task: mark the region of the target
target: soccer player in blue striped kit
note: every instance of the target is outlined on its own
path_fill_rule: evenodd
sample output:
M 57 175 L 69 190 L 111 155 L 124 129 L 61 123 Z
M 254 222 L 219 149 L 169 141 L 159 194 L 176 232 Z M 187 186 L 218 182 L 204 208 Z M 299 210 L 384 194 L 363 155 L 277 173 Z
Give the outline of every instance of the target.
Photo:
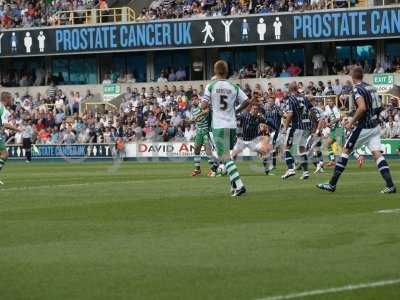
M 381 141 L 379 121 L 379 115 L 382 109 L 381 100 L 375 88 L 363 82 L 363 71 L 361 67 L 353 67 L 351 74 L 354 87 L 352 97 L 355 104 L 356 110 L 352 118 L 346 119 L 344 124 L 347 129 L 353 129 L 345 143 L 341 157 L 337 161 L 333 175 L 329 183 L 318 184 L 317 187 L 323 190 L 334 192 L 336 188 L 339 178 L 344 171 L 348 162 L 348 158 L 352 151 L 364 145 L 369 148 L 377 165 L 377 166 L 387 186 L 380 192 L 386 194 L 396 193 L 396 189 L 391 176 L 389 166 L 381 152 Z
M 271 171 L 276 168 L 277 162 L 277 142 L 281 126 L 281 122 L 283 114 L 284 114 L 281 108 L 275 104 L 275 99 L 271 98 L 270 97 L 267 101 L 265 109 L 265 116 L 266 120 L 271 132 L 273 132 L 272 144 L 273 148 L 272 155 L 272 166 L 267 171 L 266 169 L 266 174 L 270 174 Z
M 298 86 L 296 82 L 289 83 L 289 94 L 286 100 L 287 104 L 286 113 L 286 117 L 284 120 L 283 134 L 287 133 L 287 141 L 284 154 L 286 164 L 288 169 L 285 174 L 280 177 L 285 180 L 295 175 L 294 164 L 294 159 L 290 151 L 292 144 L 299 147 L 299 153 L 301 160 L 301 166 L 303 170 L 303 173 L 300 179 L 304 180 L 309 178 L 308 163 L 308 157 L 306 147 L 307 140 L 311 132 L 312 124 L 310 118 L 310 110 L 312 106 L 309 100 L 304 96 L 298 92 Z M 291 130 L 288 130 L 291 123 Z

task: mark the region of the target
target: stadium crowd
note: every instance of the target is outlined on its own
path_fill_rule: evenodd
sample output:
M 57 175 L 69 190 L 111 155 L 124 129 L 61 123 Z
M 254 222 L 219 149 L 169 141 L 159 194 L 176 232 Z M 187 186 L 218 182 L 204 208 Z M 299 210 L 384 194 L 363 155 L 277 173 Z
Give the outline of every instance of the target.
M 230 15 L 258 14 L 264 14 L 280 12 L 288 12 L 323 9 L 348 7 L 349 3 L 353 6 L 358 1 L 338 0 L 250 0 L 235 0 L 231 1 L 225 0 L 154 0 L 150 7 L 142 10 L 138 18 L 139 21 L 144 21 L 160 19 L 188 18 L 195 17 L 225 16 Z
M 68 11 L 81 11 L 95 7 L 101 4 L 98 0 L 55 0 L 51 1 L 45 0 L 0 0 L 0 13 L 1 27 L 6 29 L 13 28 L 25 28 L 57 25 L 59 20 L 56 13 Z M 102 7 L 106 8 L 106 0 L 99 1 L 105 3 Z M 67 21 L 70 16 L 66 17 Z
M 226 0 L 156 0 L 148 8 L 144 8 L 137 17 L 137 21 L 144 21 L 160 19 L 187 18 L 194 17 L 235 15 L 260 13 L 264 14 L 276 12 L 286 12 L 335 8 L 348 7 L 349 1 L 352 6 L 358 1 L 342 0 L 284 0 L 280 1 L 274 0 L 234 0 L 230 1 Z M 85 22 L 82 12 L 75 12 L 94 8 L 99 8 L 104 11 L 108 10 L 107 0 L 55 0 L 51 1 L 45 0 L 2 0 L 0 3 L 0 19 L 2 28 L 24 28 L 56 25 L 60 24 L 83 23 Z M 68 11 L 70 15 L 62 15 L 62 12 Z M 62 21 L 59 17 L 61 11 Z M 80 21 L 80 14 L 82 18 Z
M 158 86 L 147 88 L 127 88 L 123 95 L 123 100 L 118 109 L 101 112 L 89 109 L 81 111 L 81 102 L 93 96 L 89 90 L 86 95 L 81 95 L 77 92 L 72 92 L 67 95 L 53 84 L 48 88 L 47 93 L 43 95 L 39 94 L 35 96 L 14 94 L 14 105 L 11 112 L 10 123 L 21 127 L 31 124 L 34 130 L 34 141 L 38 144 L 48 144 L 97 143 L 114 143 L 119 139 L 126 142 L 143 141 L 161 142 L 166 141 L 192 141 L 195 135 L 195 127 L 192 121 L 191 102 L 195 97 L 202 97 L 204 85 L 198 89 L 190 88 L 186 89 L 182 86 Z M 350 94 L 352 90 L 351 82 L 341 82 L 337 79 L 332 82 L 298 82 L 299 89 L 310 97 L 316 97 L 322 100 L 326 96 L 332 96 L 338 99 L 338 106 L 344 113 L 348 110 Z M 398 100 L 392 99 L 382 112 L 382 133 L 385 138 L 400 138 L 400 110 Z M 275 88 L 270 82 L 264 90 L 259 83 L 252 88 L 247 84 L 243 87 L 246 94 L 261 106 L 265 105 L 267 99 L 271 98 L 279 105 L 283 105 L 283 100 L 286 88 Z M 20 144 L 22 140 L 21 133 L 13 133 L 6 131 L 7 138 L 10 144 Z
M 361 66 L 363 69 L 365 74 L 394 73 L 400 73 L 400 56 L 392 58 L 386 57 L 383 63 L 372 63 L 367 60 L 351 62 L 350 60 L 338 60 L 329 64 L 322 55 L 319 54 L 314 56 L 313 61 L 313 75 L 317 76 L 320 75 L 349 75 L 350 71 L 353 66 Z M 229 79 L 267 78 L 279 78 L 295 77 L 304 75 L 303 70 L 301 65 L 294 62 L 286 62 L 282 64 L 266 62 L 263 68 L 260 67 L 255 64 L 250 64 L 242 66 L 239 70 L 233 72 Z

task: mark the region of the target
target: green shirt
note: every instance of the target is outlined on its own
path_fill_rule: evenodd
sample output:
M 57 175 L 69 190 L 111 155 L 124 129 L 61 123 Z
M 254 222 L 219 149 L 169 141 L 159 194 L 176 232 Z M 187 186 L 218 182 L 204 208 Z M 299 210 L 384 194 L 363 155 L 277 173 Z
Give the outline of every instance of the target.
M 209 126 L 208 118 L 209 114 L 206 114 L 202 116 L 198 119 L 196 118 L 204 111 L 198 106 L 196 107 L 194 107 L 192 111 L 193 117 L 194 118 L 197 130 L 207 130 L 208 132 Z
M 6 114 L 6 110 L 3 104 L 0 103 L 0 130 L 2 129 L 3 125 L 3 121 L 5 118 Z

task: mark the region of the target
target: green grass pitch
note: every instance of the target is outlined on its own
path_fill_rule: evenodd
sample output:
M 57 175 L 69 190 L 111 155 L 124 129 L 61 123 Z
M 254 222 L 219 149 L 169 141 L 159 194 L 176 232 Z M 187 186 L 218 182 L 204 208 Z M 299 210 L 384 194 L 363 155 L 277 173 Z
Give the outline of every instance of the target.
M 260 174 L 259 162 L 251 161 L 237 164 L 248 190 L 248 196 L 233 200 L 229 195 L 227 178 L 190 177 L 192 166 L 189 162 L 170 162 L 148 163 L 126 162 L 117 167 L 111 162 L 75 163 L 33 163 L 29 165 L 11 162 L 3 170 L 0 177 L 7 185 L 0 187 L 0 300 L 37 299 L 43 300 L 76 299 L 241 299 L 251 300 L 306 291 L 400 278 L 400 213 L 380 214 L 379 210 L 400 208 L 400 195 L 379 195 L 383 182 L 372 160 L 362 169 L 355 168 L 355 161 L 350 162 L 335 194 L 325 193 L 316 189 L 314 184 L 328 180 L 329 174 L 314 176 L 307 182 L 302 182 L 296 177 L 284 182 L 278 177 L 284 171 L 282 166 L 275 177 Z M 300 299 L 337 299 L 377 300 L 400 299 L 400 284 L 306 297 Z M 394 180 L 400 183 L 400 162 L 393 159 L 390 163 Z

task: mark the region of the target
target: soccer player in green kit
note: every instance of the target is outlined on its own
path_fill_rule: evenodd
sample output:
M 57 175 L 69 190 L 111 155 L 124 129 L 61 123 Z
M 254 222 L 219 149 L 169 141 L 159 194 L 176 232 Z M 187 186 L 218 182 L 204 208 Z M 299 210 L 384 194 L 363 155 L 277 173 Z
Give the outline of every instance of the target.
M 344 144 L 344 129 L 341 125 L 341 115 L 340 111 L 332 99 L 328 99 L 327 104 L 325 108 L 325 115 L 328 120 L 328 124 L 330 128 L 330 134 L 327 143 L 328 148 L 329 166 L 334 166 L 335 162 L 335 157 L 332 146 L 335 142 L 341 146 Z
M 196 97 L 192 99 L 192 107 L 193 121 L 196 125 L 195 146 L 194 169 L 192 172 L 192 176 L 197 176 L 201 174 L 201 155 L 200 157 L 202 145 L 204 146 L 207 154 L 209 158 L 210 169 L 207 176 L 214 177 L 218 166 L 217 162 L 212 156 L 212 145 L 211 139 L 209 134 L 210 128 L 210 114 L 208 106 L 206 102 L 200 103 L 199 98 Z
M 11 107 L 12 103 L 12 98 L 10 94 L 6 92 L 2 92 L 0 98 L 0 152 L 0 172 L 4 166 L 6 161 L 8 158 L 8 152 L 6 147 L 5 140 L 3 134 L 3 129 L 7 129 L 15 131 L 20 131 L 17 128 L 9 124 L 8 123 L 8 119 L 9 113 L 7 109 L 7 108 Z M 0 184 L 2 185 L 5 184 L 1 181 L 0 180 Z

